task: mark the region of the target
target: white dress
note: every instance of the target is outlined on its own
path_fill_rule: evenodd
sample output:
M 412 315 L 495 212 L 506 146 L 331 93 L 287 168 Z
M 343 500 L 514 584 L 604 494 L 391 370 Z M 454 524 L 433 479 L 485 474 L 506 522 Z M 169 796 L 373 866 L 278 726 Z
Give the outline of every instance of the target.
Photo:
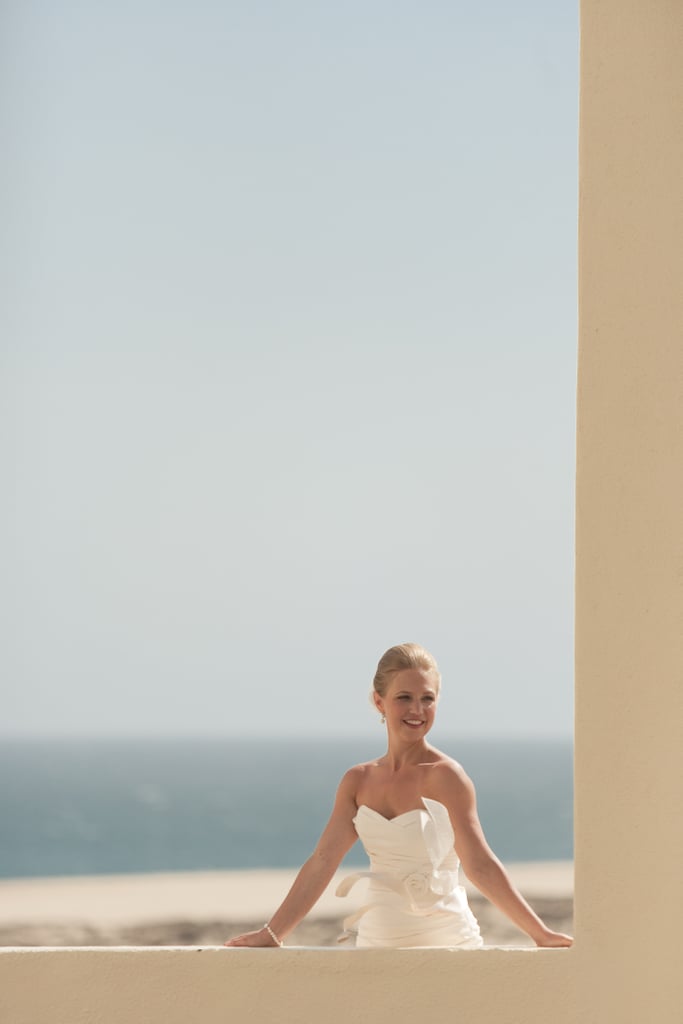
M 459 880 L 459 861 L 454 848 L 454 835 L 447 808 L 438 801 L 423 798 L 424 808 L 409 811 L 389 819 L 365 805 L 360 806 L 354 819 L 355 828 L 370 860 L 371 870 L 350 875 L 338 887 L 337 896 L 345 896 L 360 879 L 369 878 L 368 900 L 359 910 L 343 922 L 347 931 L 357 924 L 356 947 L 419 947 L 432 946 L 474 949 L 483 945 L 478 924 L 468 904 L 466 893 Z

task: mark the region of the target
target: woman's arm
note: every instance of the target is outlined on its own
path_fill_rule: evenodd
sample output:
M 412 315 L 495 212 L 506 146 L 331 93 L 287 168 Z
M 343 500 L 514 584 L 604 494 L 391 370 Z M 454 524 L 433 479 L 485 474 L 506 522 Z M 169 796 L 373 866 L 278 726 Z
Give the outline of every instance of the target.
M 533 910 L 512 882 L 505 869 L 488 844 L 478 817 L 474 785 L 460 767 L 453 764 L 444 767 L 441 783 L 443 801 L 449 810 L 454 828 L 456 852 L 468 879 L 518 927 L 532 938 L 538 947 L 566 947 L 573 943 L 571 936 L 555 932 L 548 928 Z
M 353 822 L 356 811 L 355 794 L 357 787 L 357 769 L 350 769 L 342 779 L 338 789 L 332 814 L 311 857 L 303 865 L 285 899 L 267 923 L 273 934 L 281 942 L 304 917 L 317 901 L 329 883 L 343 858 L 357 838 Z M 243 946 L 256 947 L 273 946 L 278 944 L 265 926 L 258 930 L 241 934 L 226 942 L 225 946 L 232 947 Z

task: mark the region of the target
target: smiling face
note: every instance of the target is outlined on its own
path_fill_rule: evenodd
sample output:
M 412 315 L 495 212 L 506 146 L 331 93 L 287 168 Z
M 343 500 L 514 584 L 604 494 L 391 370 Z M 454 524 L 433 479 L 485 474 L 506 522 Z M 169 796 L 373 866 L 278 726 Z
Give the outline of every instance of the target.
M 438 696 L 438 675 L 434 670 L 416 669 L 405 669 L 394 674 L 383 696 L 374 693 L 374 701 L 377 709 L 385 715 L 388 729 L 400 736 L 418 738 L 427 734 L 434 721 Z

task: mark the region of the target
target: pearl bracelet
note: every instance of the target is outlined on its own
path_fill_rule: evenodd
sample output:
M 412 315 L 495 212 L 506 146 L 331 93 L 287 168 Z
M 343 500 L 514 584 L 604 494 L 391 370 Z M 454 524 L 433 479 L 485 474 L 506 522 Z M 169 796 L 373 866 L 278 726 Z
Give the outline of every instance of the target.
M 278 947 L 283 947 L 283 941 L 279 939 L 270 926 L 270 925 L 267 921 L 263 926 L 271 937 Z

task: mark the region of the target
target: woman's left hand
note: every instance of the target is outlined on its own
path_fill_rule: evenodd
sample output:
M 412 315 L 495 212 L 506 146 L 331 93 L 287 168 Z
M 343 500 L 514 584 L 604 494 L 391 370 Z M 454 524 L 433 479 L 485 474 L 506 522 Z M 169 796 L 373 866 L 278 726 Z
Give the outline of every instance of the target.
M 572 946 L 574 940 L 572 936 L 562 933 L 555 932 L 549 929 L 545 929 L 543 934 L 535 940 L 537 946 L 543 948 L 564 948 Z

